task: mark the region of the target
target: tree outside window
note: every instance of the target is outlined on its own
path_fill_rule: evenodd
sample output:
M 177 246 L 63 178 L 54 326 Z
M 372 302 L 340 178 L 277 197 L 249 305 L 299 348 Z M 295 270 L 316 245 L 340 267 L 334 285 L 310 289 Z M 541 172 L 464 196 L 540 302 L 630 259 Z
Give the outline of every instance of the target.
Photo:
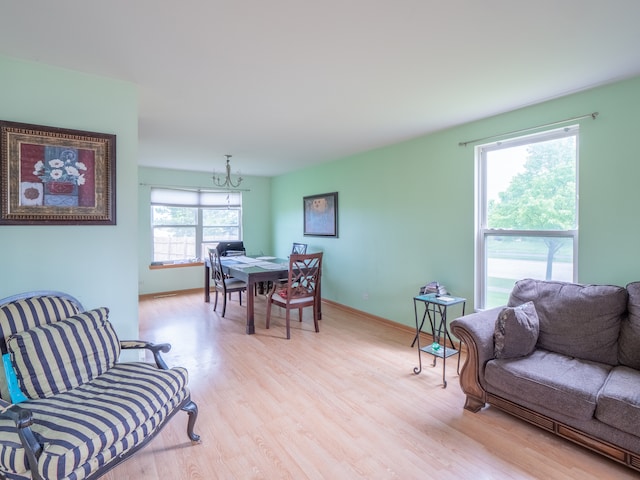
M 478 191 L 480 196 L 478 251 L 476 302 L 479 308 L 488 308 L 506 303 L 514 282 L 521 278 L 574 281 L 575 276 L 577 229 L 577 127 L 525 137 L 479 148 L 480 170 Z

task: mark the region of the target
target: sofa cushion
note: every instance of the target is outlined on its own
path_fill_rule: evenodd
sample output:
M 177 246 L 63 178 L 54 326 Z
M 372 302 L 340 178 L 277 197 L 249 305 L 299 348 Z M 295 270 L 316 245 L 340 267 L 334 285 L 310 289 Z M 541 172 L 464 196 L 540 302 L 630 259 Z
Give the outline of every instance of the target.
M 494 352 L 496 358 L 514 358 L 529 355 L 534 349 L 537 343 L 539 328 L 539 322 L 533 302 L 527 302 L 516 307 L 505 307 L 499 314 L 496 320 L 494 335 Z
M 188 375 L 184 368 L 161 370 L 152 364 L 132 362 L 117 364 L 106 373 L 77 388 L 49 398 L 30 401 L 20 405 L 33 411 L 34 422 L 31 428 L 44 447 L 38 462 L 40 475 L 44 478 L 84 478 L 122 452 L 141 444 L 188 395 Z M 0 420 L 0 434 L 3 438 L 0 448 L 0 469 L 25 475 L 27 468 L 25 453 L 11 420 Z
M 516 306 L 530 301 L 534 303 L 540 324 L 540 328 L 537 346 L 543 349 L 583 359 L 614 365 L 618 365 L 618 340 L 622 318 L 627 308 L 627 290 L 621 287 L 608 285 L 581 285 L 569 283 L 526 279 L 517 282 L 510 295 L 508 306 Z
M 77 305 L 69 299 L 61 296 L 35 296 L 5 304 L 0 307 L 0 353 L 7 353 L 6 340 L 12 334 L 38 326 L 57 321 L 70 317 L 78 313 Z M 4 370 L 0 368 L 0 395 L 4 400 L 11 401 Z
M 628 303 L 628 317 L 622 322 L 619 340 L 619 363 L 635 369 L 640 370 L 640 282 L 634 282 L 627 285 L 627 291 L 629 296 Z
M 509 392 L 512 401 L 526 401 L 570 417 L 583 420 L 592 419 L 596 406 L 596 398 L 612 367 L 607 365 L 578 359 L 540 349 L 536 349 L 530 356 L 512 359 L 496 359 L 488 362 L 485 369 L 485 377 L 489 392 L 494 387 L 501 392 Z
M 108 319 L 108 309 L 104 307 L 78 314 L 72 317 L 17 333 L 9 337 L 7 344 L 22 391 L 28 398 L 44 398 L 65 392 L 78 386 L 105 372 L 115 364 L 120 352 L 120 346 L 115 332 Z
M 633 435 L 638 435 L 638 425 L 640 425 L 640 371 L 623 366 L 619 366 L 612 370 L 598 396 L 595 416 L 598 420 L 611 426 Z

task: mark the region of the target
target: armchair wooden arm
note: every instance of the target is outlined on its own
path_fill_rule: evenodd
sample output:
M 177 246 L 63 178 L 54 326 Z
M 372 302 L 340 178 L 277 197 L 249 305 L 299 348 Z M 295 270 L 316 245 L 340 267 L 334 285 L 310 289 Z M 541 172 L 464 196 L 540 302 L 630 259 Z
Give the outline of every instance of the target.
M 167 343 L 157 344 L 140 340 L 121 340 L 120 343 L 121 349 L 145 349 L 150 350 L 153 354 L 155 362 L 158 368 L 165 370 L 169 368 L 161 356 L 161 353 L 167 353 L 171 350 L 171 345 Z
M 30 427 L 33 423 L 33 415 L 31 411 L 27 409 L 14 404 L 10 404 L 0 399 L 0 419 L 8 419 L 14 422 L 16 427 L 16 432 L 25 450 L 25 452 L 33 480 L 43 480 L 39 474 L 38 469 L 38 459 L 43 449 L 42 445 L 38 442 Z

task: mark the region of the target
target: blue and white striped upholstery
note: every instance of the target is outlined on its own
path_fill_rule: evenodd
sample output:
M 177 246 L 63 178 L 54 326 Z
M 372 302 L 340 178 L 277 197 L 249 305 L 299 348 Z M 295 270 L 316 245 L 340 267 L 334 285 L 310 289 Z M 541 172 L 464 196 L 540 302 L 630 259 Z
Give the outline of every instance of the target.
M 73 316 L 79 312 L 79 306 L 70 299 L 62 296 L 41 295 L 22 299 L 7 303 L 0 306 L 0 353 L 7 353 L 6 340 L 10 335 L 35 327 L 54 322 Z M 0 396 L 5 400 L 10 401 L 4 369 L 0 369 Z
M 38 462 L 39 473 L 43 478 L 81 480 L 123 452 L 144 441 L 189 394 L 187 387 L 187 371 L 181 367 L 162 371 L 152 364 L 132 362 L 116 365 L 91 381 L 72 390 L 47 398 L 28 401 L 20 405 L 34 412 L 34 422 L 31 428 L 44 448 Z M 0 468 L 10 480 L 29 478 L 24 450 L 10 420 L 0 420 L 0 435 L 3 439 L 0 449 Z
M 75 315 L 69 318 L 13 334 L 6 341 L 22 392 L 29 398 L 43 398 L 58 394 L 74 388 L 105 372 L 115 364 L 120 354 L 120 346 L 116 333 L 108 319 L 108 309 L 104 307 Z

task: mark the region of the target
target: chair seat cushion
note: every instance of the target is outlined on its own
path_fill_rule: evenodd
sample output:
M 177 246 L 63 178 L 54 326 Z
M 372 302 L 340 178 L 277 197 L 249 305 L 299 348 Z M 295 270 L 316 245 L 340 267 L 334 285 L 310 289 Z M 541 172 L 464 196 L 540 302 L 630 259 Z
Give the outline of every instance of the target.
M 114 457 L 146 440 L 172 411 L 187 397 L 187 371 L 182 368 L 162 370 L 151 364 L 132 362 L 117 364 L 105 373 L 76 388 L 50 398 L 31 400 L 20 405 L 33 412 L 34 424 L 30 427 L 44 448 L 39 460 L 39 473 L 43 478 L 58 479 L 68 478 L 76 480 L 82 479 Z M 0 450 L 0 468 L 4 471 L 23 475 L 28 474 L 25 453 L 12 423 L 7 420 L 0 420 L 0 435 L 4 438 Z
M 243 281 L 232 277 L 224 279 L 225 285 L 227 289 L 235 289 L 246 288 L 246 282 Z
M 596 418 L 602 422 L 636 436 L 640 422 L 640 371 L 623 366 L 613 368 L 597 399 Z
M 502 394 L 507 391 L 508 398 L 517 401 L 525 401 L 573 418 L 587 420 L 593 417 L 596 406 L 596 398 L 612 367 L 608 365 L 578 359 L 553 352 L 537 349 L 530 356 L 512 359 L 498 359 L 489 361 L 485 368 L 485 378 L 490 392 Z
M 277 294 L 272 296 L 272 301 L 275 303 L 284 305 L 287 303 L 287 299 L 288 293 L 287 289 L 282 289 L 277 291 Z M 294 296 L 289 300 L 288 304 L 307 303 L 313 301 L 314 299 L 313 295 L 307 295 Z

